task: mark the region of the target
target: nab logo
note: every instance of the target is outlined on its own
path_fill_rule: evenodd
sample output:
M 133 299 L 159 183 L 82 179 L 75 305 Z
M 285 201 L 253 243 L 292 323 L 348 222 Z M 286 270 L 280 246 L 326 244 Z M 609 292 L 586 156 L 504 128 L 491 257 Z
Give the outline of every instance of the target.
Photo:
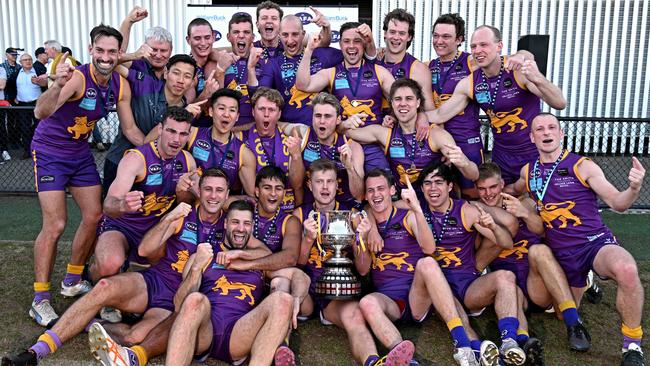
M 204 150 L 210 150 L 210 145 L 207 141 L 200 139 L 202 140 L 197 140 L 196 143 L 197 147 L 198 147 Z
M 196 223 L 194 222 L 186 222 L 185 227 L 189 230 L 195 232 L 197 231 L 198 227 Z
M 331 31 L 331 43 L 338 43 L 340 40 L 340 32 L 338 31 Z
M 150 174 L 157 174 L 161 172 L 162 170 L 162 168 L 160 164 L 151 164 L 148 169 Z
M 301 12 L 296 14 L 294 14 L 298 17 L 299 17 L 303 25 L 306 25 L 310 23 L 313 18 L 314 17 L 310 14 L 305 12 Z
M 320 143 L 312 141 L 308 143 L 307 148 L 307 149 L 315 151 L 319 151 L 320 149 Z
M 479 83 L 481 84 L 477 84 L 475 88 L 476 91 L 479 92 L 489 91 L 489 85 L 488 87 L 487 83 Z
M 222 34 L 217 30 L 213 30 L 214 42 L 218 42 L 222 37 Z

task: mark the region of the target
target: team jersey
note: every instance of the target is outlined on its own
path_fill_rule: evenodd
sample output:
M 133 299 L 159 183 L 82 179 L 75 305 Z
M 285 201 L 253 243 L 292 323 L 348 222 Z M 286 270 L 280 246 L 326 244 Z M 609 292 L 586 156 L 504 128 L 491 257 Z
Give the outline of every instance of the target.
M 280 211 L 270 218 L 264 217 L 260 215 L 258 210 L 256 208 L 254 216 L 253 236 L 264 243 L 274 254 L 282 250 L 282 246 L 287 222 L 292 215 L 288 212 L 281 209 Z
M 109 109 L 122 99 L 123 87 L 129 87 L 127 82 L 116 72 L 112 73 L 107 86 L 98 85 L 93 72 L 95 67 L 90 64 L 85 64 L 75 68 L 74 74 L 81 75 L 83 82 L 83 92 L 81 96 L 68 100 L 49 116 L 39 122 L 33 137 L 32 145 L 35 150 L 56 156 L 72 156 L 86 154 L 90 154 L 88 140 L 97 121 L 107 116 Z
M 611 231 L 603 222 L 598 209 L 598 198 L 596 194 L 578 172 L 578 165 L 588 158 L 566 151 L 563 151 L 557 164 L 541 164 L 538 160 L 532 161 L 523 167 L 526 175 L 526 188 L 531 198 L 537 202 L 538 211 L 545 226 L 545 242 L 552 250 L 560 250 L 578 247 L 582 246 L 603 236 L 612 235 Z
M 381 82 L 378 76 L 377 65 L 373 63 L 364 60 L 359 67 L 347 68 L 343 62 L 337 64 L 333 70 L 329 88 L 331 93 L 341 102 L 342 114 L 344 119 L 358 113 L 364 113 L 368 116 L 364 119 L 366 125 L 375 124 L 381 124 L 383 120 L 382 105 L 383 94 L 382 89 Z
M 196 162 L 197 167 L 202 171 L 213 167 L 217 167 L 223 170 L 227 174 L 229 187 L 233 187 L 237 186 L 239 182 L 238 173 L 242 163 L 242 152 L 246 147 L 244 143 L 232 133 L 231 133 L 227 143 L 222 143 L 212 139 L 212 127 L 206 128 L 200 127 L 193 130 L 187 145 L 189 150 Z
M 408 178 L 413 183 L 418 179 L 420 171 L 431 162 L 440 160 L 443 156 L 440 151 L 434 148 L 430 140 L 417 142 L 415 133 L 404 134 L 401 127 L 390 128 L 388 139 L 385 143 L 384 153 L 387 155 L 389 164 L 394 178 L 401 188 L 407 188 L 406 178 Z
M 228 67 L 225 71 L 224 78 L 224 84 L 226 88 L 239 91 L 243 95 L 239 102 L 239 118 L 236 123 L 237 126 L 249 123 L 254 121 L 252 114 L 252 106 L 250 100 L 250 95 L 248 87 L 248 70 L 247 65 L 248 61 L 248 57 L 244 58 L 241 58 Z M 262 66 L 260 62 L 256 66 L 256 74 L 259 79 L 262 73 Z

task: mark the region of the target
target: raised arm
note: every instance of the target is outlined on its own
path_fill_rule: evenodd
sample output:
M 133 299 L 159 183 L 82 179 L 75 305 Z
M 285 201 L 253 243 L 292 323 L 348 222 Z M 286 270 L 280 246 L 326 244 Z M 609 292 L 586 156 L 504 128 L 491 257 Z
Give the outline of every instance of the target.
M 553 108 L 560 110 L 566 108 L 566 100 L 563 95 L 561 89 L 545 78 L 543 74 L 539 70 L 535 60 L 526 60 L 519 71 L 515 71 L 516 75 L 521 77 L 522 81 L 528 90 L 540 98 L 550 106 Z
M 632 157 L 632 165 L 628 175 L 629 184 L 628 188 L 621 192 L 607 180 L 601 168 L 591 160 L 585 159 L 578 165 L 578 171 L 582 178 L 597 195 L 610 207 L 618 212 L 622 212 L 628 209 L 638 198 L 645 174 L 645 169 L 636 157 Z
M 140 153 L 132 152 L 128 152 L 121 160 L 118 166 L 116 177 L 109 189 L 103 207 L 104 213 L 110 217 L 116 218 L 121 216 L 126 213 L 132 213 L 136 212 L 142 208 L 144 197 L 143 192 L 139 191 L 131 191 L 132 185 L 143 171 L 145 166 L 144 158 Z
M 212 261 L 213 255 L 213 251 L 212 246 L 208 243 L 202 243 L 197 246 L 197 251 L 188 260 L 185 265 L 182 276 L 183 276 L 183 280 L 175 294 L 173 300 L 175 308 L 175 311 L 179 311 L 182 304 L 185 299 L 190 293 L 198 291 L 200 287 L 203 272 Z
M 307 46 L 305 47 L 303 56 L 297 70 L 295 84 L 296 88 L 303 91 L 312 93 L 315 92 L 319 92 L 329 86 L 330 82 L 330 78 L 333 73 L 333 68 L 324 69 L 311 76 L 310 68 L 313 51 L 320 41 L 320 35 L 317 34 L 310 36 Z
M 465 203 L 462 209 L 467 220 L 472 223 L 473 227 L 482 235 L 486 238 L 504 249 L 512 249 L 513 245 L 513 242 L 511 233 L 500 225 L 497 224 L 492 216 L 488 213 L 479 205 L 476 206 Z
M 406 178 L 407 188 L 402 190 L 401 195 L 404 202 L 408 204 L 410 212 L 407 221 L 413 233 L 424 253 L 429 255 L 434 253 L 436 245 L 433 234 L 424 215 L 416 194 L 409 179 Z
M 501 193 L 503 205 L 506 211 L 525 222 L 529 231 L 539 236 L 544 236 L 544 229 L 543 222 L 540 216 L 537 214 L 534 201 L 527 197 L 518 198 L 505 193 Z
M 372 125 L 360 128 L 351 128 L 353 121 L 357 115 L 353 115 L 341 124 L 341 127 L 344 131 L 346 136 L 362 144 L 378 143 L 384 148 L 390 132 L 388 128 L 378 125 Z
M 415 61 L 413 65 L 413 72 L 411 75 L 412 79 L 416 81 L 421 87 L 424 100 L 424 111 L 432 111 L 436 108 L 433 102 L 432 81 L 431 83 L 432 78 L 431 73 L 428 67 L 423 63 L 419 61 Z
M 363 151 L 363 149 L 360 144 L 353 140 L 348 140 L 348 142 L 339 148 L 340 158 L 345 168 L 348 175 L 348 182 L 350 193 L 356 200 L 360 202 L 364 200 L 365 192 L 365 186 L 363 178 L 364 176 L 364 167 L 365 157 Z
M 426 112 L 428 121 L 437 124 L 443 124 L 463 111 L 470 101 L 470 97 L 469 93 L 470 89 L 470 84 L 469 77 L 464 77 L 457 85 L 452 95 L 440 108 Z
M 66 51 L 63 55 L 56 69 L 55 80 L 51 87 L 38 98 L 34 112 L 34 116 L 40 120 L 48 117 L 61 107 L 67 100 L 74 99 L 81 97 L 84 91 L 84 78 L 81 72 L 77 72 L 71 65 L 65 62 L 69 54 Z
M 170 212 L 163 217 L 160 222 L 148 231 L 143 237 L 138 249 L 138 255 L 147 258 L 149 262 L 154 263 L 165 255 L 166 246 L 166 242 L 173 234 L 178 232 L 182 223 L 184 218 L 191 212 L 192 208 L 188 203 L 180 203 Z

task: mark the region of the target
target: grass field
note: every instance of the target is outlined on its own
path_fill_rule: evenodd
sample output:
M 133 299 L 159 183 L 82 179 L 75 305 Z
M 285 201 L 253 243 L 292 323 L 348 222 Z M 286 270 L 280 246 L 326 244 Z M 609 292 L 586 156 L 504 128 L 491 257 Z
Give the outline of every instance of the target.
M 34 197 L 0 197 L 0 251 L 5 254 L 0 257 L 0 291 L 0 356 L 29 347 L 43 330 L 28 317 L 27 310 L 32 297 L 32 242 L 40 227 L 40 220 L 38 202 Z M 541 339 L 545 345 L 547 365 L 569 366 L 576 365 L 618 365 L 620 361 L 620 321 L 615 311 L 615 287 L 611 282 L 600 282 L 606 293 L 600 305 L 584 303 L 579 310 L 592 336 L 592 349 L 584 354 L 571 353 L 567 348 L 565 327 L 562 322 L 547 314 L 534 314 L 529 318 L 531 333 Z M 353 365 L 344 332 L 336 327 L 323 327 L 315 319 L 302 324 L 292 337 L 291 343 L 303 365 Z M 435 317 L 430 317 L 421 325 L 400 325 L 404 337 L 416 343 L 416 359 L 423 365 L 453 365 L 451 341 L 445 325 Z M 650 250 L 644 246 L 650 236 L 649 215 L 621 215 L 605 212 L 604 217 L 623 245 L 637 258 L 644 288 L 650 279 Z M 57 292 L 70 251 L 70 242 L 79 219 L 79 214 L 73 204 L 69 204 L 69 224 L 59 246 L 59 252 L 52 281 L 54 306 L 60 315 L 72 300 L 63 299 Z M 96 363 L 89 352 L 86 334 L 81 334 L 63 346 L 56 354 L 42 362 L 43 365 L 91 365 Z M 488 312 L 472 323 L 479 334 L 494 340 L 499 339 L 494 312 Z M 644 328 L 648 329 L 647 305 L 644 309 Z M 162 364 L 162 357 L 152 360 L 153 366 Z M 207 365 L 222 365 L 212 359 Z M 646 287 L 646 304 L 648 301 L 648 292 Z

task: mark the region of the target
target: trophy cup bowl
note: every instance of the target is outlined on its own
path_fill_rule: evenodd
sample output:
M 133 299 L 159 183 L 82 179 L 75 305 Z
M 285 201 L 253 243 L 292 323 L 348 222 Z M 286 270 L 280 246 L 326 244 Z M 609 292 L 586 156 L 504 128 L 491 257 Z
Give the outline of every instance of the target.
M 316 288 L 316 294 L 327 299 L 337 300 L 347 299 L 351 299 L 359 296 L 361 292 L 361 284 L 352 271 L 351 267 L 353 262 L 343 254 L 344 249 L 352 246 L 356 239 L 356 234 L 352 228 L 351 215 L 351 211 L 327 211 L 325 214 L 326 223 L 325 230 L 320 236 L 324 248 L 332 250 L 334 254 L 323 263 L 325 268 L 317 281 Z

